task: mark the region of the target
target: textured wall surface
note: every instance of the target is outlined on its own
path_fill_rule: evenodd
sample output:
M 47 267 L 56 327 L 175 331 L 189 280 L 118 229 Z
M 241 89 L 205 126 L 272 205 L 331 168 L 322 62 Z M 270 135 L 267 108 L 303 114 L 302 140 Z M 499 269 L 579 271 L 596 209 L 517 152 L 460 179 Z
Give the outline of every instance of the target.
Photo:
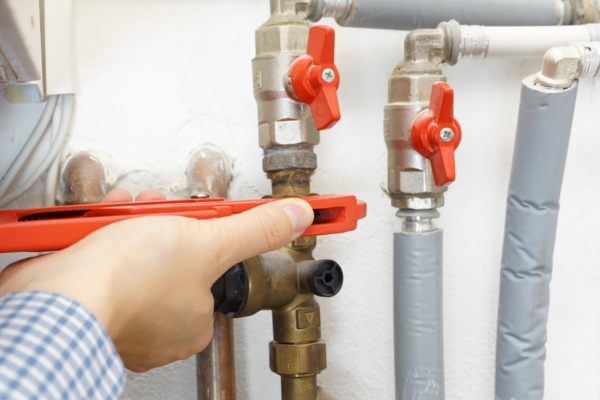
M 100 157 L 108 167 L 111 182 L 137 191 L 150 186 L 167 192 L 171 198 L 186 194 L 185 168 L 191 151 L 209 141 L 226 148 L 234 161 L 234 179 L 231 186 L 231 198 L 255 198 L 269 193 L 269 182 L 262 172 L 250 62 L 254 54 L 254 30 L 268 18 L 268 0 L 77 0 L 76 5 L 77 92 L 74 121 L 65 154 L 88 150 Z M 383 139 L 383 107 L 387 100 L 387 77 L 402 57 L 404 32 L 366 31 L 337 27 L 337 62 L 342 78 L 339 94 L 343 118 L 332 130 L 322 132 L 318 153 L 319 168 L 313 179 L 313 190 L 320 193 L 354 194 L 369 203 L 369 215 L 355 232 L 319 239 L 316 257 L 334 258 L 344 267 L 346 286 L 336 298 L 321 300 L 323 332 L 328 348 L 328 369 L 320 376 L 320 384 L 342 400 L 393 399 L 392 238 L 400 226 L 380 184 L 386 181 L 386 151 Z M 446 391 L 448 400 L 480 400 L 493 398 L 493 378 L 500 258 L 507 186 L 515 131 L 521 78 L 539 70 L 540 60 L 509 61 L 466 61 L 444 69 L 456 93 L 456 115 L 463 127 L 463 141 L 457 153 L 458 180 L 450 187 L 438 226 L 445 228 L 444 296 Z M 546 400 L 600 399 L 600 269 L 597 264 L 600 257 L 600 216 L 595 211 L 600 195 L 596 180 L 600 166 L 597 116 L 600 105 L 600 83 L 582 82 L 564 185 L 552 287 L 547 366 Z M 279 379 L 268 368 L 268 342 L 272 339 L 270 314 L 266 312 L 236 323 L 238 394 L 239 400 L 279 400 Z M 130 374 L 123 399 L 195 399 L 195 376 L 193 359 L 143 374 Z M 0 98 L 0 175 L 4 172 L 41 111 L 40 105 L 14 106 Z M 18 205 L 34 205 L 40 193 L 33 191 Z M 2 266 L 17 256 L 0 256 Z

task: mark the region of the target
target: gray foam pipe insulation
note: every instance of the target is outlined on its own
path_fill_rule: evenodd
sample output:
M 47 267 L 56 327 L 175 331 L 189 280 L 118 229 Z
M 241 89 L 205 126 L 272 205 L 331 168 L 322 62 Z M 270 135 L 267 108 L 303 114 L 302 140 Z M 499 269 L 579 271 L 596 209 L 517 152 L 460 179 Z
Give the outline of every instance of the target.
M 563 90 L 548 89 L 535 83 L 535 77 L 531 76 L 523 80 L 514 153 L 508 195 L 502 260 L 500 294 L 497 335 L 496 370 L 496 400 L 542 400 L 544 390 L 544 364 L 546 353 L 547 324 L 549 305 L 549 288 L 553 265 L 553 256 L 559 209 L 559 202 L 577 93 L 577 81 L 571 88 Z
M 396 400 L 444 400 L 444 389 L 442 303 L 442 262 L 443 234 L 442 230 L 435 230 L 430 232 L 420 233 L 399 232 L 394 235 L 394 310 Z
M 465 25 L 506 26 L 531 26 L 554 25 L 559 24 L 561 11 L 557 8 L 561 4 L 570 8 L 570 2 L 560 3 L 555 0 L 446 0 L 355 0 L 354 9 L 347 18 L 337 20 L 341 25 L 345 26 L 363 28 L 409 30 L 424 28 L 435 28 L 440 22 L 454 19 Z M 566 10 L 568 15 L 571 10 Z

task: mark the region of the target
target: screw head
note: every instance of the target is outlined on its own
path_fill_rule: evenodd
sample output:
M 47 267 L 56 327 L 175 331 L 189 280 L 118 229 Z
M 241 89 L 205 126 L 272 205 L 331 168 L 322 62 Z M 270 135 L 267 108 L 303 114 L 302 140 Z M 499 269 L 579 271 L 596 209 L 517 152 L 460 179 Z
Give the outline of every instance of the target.
M 440 138 L 443 142 L 447 143 L 452 141 L 455 135 L 455 134 L 452 129 L 448 128 L 443 128 L 440 132 Z
M 335 72 L 330 68 L 327 68 L 322 71 L 322 76 L 323 80 L 327 83 L 331 83 L 335 81 L 336 76 Z

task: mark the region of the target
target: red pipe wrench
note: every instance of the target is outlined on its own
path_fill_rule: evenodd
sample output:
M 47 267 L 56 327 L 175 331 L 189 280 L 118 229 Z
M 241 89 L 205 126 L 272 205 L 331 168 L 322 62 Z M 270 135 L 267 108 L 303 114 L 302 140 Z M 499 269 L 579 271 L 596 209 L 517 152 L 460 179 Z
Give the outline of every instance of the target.
M 224 217 L 240 213 L 265 203 L 281 200 L 269 198 L 254 200 L 240 200 L 236 201 L 212 198 L 202 199 L 174 200 L 141 202 L 64 206 L 0 211 L 0 252 L 33 252 L 61 250 L 75 243 L 94 231 L 112 223 L 132 218 L 146 216 L 182 216 L 200 220 Z M 358 200 L 353 196 L 309 196 L 301 198 L 310 204 L 315 214 L 314 223 L 304 232 L 303 236 L 313 236 L 340 233 L 356 229 L 358 220 L 366 217 L 366 203 Z

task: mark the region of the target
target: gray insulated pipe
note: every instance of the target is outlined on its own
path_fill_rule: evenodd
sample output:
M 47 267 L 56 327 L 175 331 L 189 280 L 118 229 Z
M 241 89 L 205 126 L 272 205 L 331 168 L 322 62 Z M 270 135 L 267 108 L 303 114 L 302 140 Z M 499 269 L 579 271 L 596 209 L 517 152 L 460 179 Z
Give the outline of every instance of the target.
M 443 233 L 440 229 L 424 233 L 413 233 L 403 232 L 394 234 L 394 310 L 396 400 L 444 400 L 443 335 L 442 312 L 442 261 Z
M 546 355 L 547 324 L 549 305 L 549 287 L 553 264 L 553 255 L 559 209 L 559 201 L 564 172 L 577 92 L 577 82 L 570 88 L 564 90 L 548 89 L 536 83 L 533 75 L 523 81 L 513 161 L 508 194 L 502 261 L 497 339 L 496 368 L 496 400 L 543 400 L 544 382 L 544 362 Z
M 381 29 L 410 30 L 422 28 L 435 28 L 440 22 L 454 19 L 464 25 L 504 26 L 531 26 L 554 25 L 559 24 L 565 13 L 565 6 L 570 7 L 561 1 L 550 0 L 411 0 L 354 0 L 351 11 L 345 18 L 338 18 L 338 23 L 344 26 Z

